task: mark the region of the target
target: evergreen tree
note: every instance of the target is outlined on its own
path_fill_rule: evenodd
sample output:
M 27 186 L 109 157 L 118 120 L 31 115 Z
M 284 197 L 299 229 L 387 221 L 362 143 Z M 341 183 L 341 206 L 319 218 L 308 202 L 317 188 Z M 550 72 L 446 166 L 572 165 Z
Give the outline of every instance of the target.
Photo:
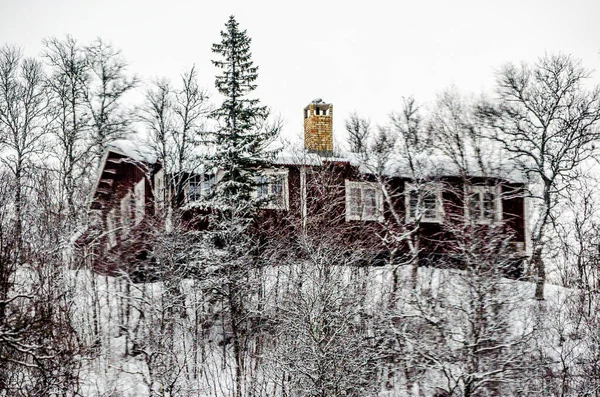
M 261 202 L 252 195 L 259 184 L 261 170 L 271 165 L 275 152 L 269 148 L 279 130 L 279 126 L 268 124 L 269 110 L 249 95 L 256 89 L 257 69 L 251 60 L 250 39 L 244 30 L 240 30 L 235 18 L 231 16 L 226 24 L 226 29 L 221 32 L 221 42 L 213 45 L 213 51 L 221 58 L 212 62 L 223 72 L 215 78 L 216 89 L 226 98 L 212 114 L 218 125 L 212 135 L 213 151 L 207 158 L 208 165 L 219 172 L 216 186 L 208 204 L 213 215 L 210 224 L 215 238 L 209 239 L 209 249 L 202 249 L 200 255 L 207 255 L 204 278 L 211 292 L 221 298 L 223 310 L 221 314 L 224 323 L 230 329 L 233 358 L 235 397 L 241 397 L 246 389 L 247 369 L 244 348 L 255 332 L 251 321 L 259 311 L 259 291 L 257 279 L 260 272 L 260 238 L 249 230 Z
M 280 128 L 267 124 L 269 113 L 268 107 L 261 106 L 258 99 L 248 97 L 256 88 L 256 83 L 258 67 L 252 64 L 250 46 L 251 40 L 247 35 L 245 30 L 241 30 L 233 15 L 229 17 L 225 31 L 221 31 L 221 42 L 213 44 L 212 51 L 221 56 L 221 60 L 212 60 L 213 64 L 223 71 L 216 77 L 215 84 L 217 89 L 225 98 L 221 106 L 214 111 L 213 116 L 219 123 L 214 135 L 215 151 L 209 159 L 211 165 L 222 171 L 223 175 L 215 190 L 213 208 L 230 211 L 235 208 L 235 212 L 245 218 L 252 214 L 256 208 L 256 201 L 252 199 L 252 192 L 256 187 L 255 177 L 258 170 L 267 166 L 275 153 L 267 148 L 277 134 Z

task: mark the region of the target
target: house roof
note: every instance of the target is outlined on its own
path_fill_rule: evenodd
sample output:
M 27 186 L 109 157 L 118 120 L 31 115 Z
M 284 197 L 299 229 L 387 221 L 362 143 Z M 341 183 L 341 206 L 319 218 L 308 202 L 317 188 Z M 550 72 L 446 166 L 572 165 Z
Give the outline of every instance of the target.
M 89 204 L 89 209 L 100 209 L 100 204 L 98 198 L 103 195 L 110 195 L 112 187 L 119 165 L 123 163 L 132 163 L 141 168 L 146 169 L 157 163 L 156 157 L 152 155 L 148 147 L 132 141 L 126 140 L 117 140 L 108 145 L 104 155 L 101 161 L 95 185 L 90 197 Z
M 408 179 L 425 179 L 439 177 L 449 177 L 466 175 L 470 177 L 485 177 L 498 178 L 517 183 L 528 183 L 527 177 L 517 168 L 514 162 L 497 154 L 490 154 L 479 156 L 467 156 L 461 163 L 444 154 L 424 154 L 413 156 L 412 165 L 407 158 L 398 156 L 391 158 L 382 165 L 372 158 L 367 159 L 351 152 L 348 156 L 348 161 L 359 168 L 362 173 L 373 174 L 380 172 L 384 175 L 391 177 L 400 177 Z
M 114 141 L 108 146 L 108 150 L 112 151 L 116 153 L 122 154 L 134 160 L 139 161 L 150 164 L 156 163 L 157 159 L 156 155 L 152 153 L 151 149 L 147 146 L 141 143 L 132 141 L 130 140 L 122 139 Z
M 321 166 L 332 162 L 345 163 L 358 168 L 363 174 L 375 174 L 379 172 L 390 177 L 398 177 L 410 179 L 456 176 L 466 174 L 472 177 L 491 177 L 505 179 L 512 182 L 523 183 L 528 182 L 525 176 L 510 159 L 504 158 L 497 152 L 484 153 L 478 157 L 473 155 L 467 156 L 462 166 L 445 154 L 421 154 L 414 157 L 412 167 L 406 158 L 401 156 L 392 156 L 383 164 L 379 165 L 375 158 L 367 158 L 355 153 L 345 153 L 341 156 L 333 157 L 326 157 L 300 149 L 296 149 L 286 146 L 281 149 L 273 161 L 273 165 L 288 166 Z M 148 167 L 157 163 L 157 159 L 149 147 L 141 143 L 123 139 L 112 142 L 108 147 L 102 160 L 94 190 L 90 199 L 90 208 L 94 208 L 95 199 L 103 194 L 107 194 L 116 170 L 114 166 L 123 162 L 131 162 L 143 167 Z
M 408 179 L 458 176 L 466 174 L 472 177 L 492 177 L 505 179 L 510 182 L 521 183 L 528 183 L 527 177 L 516 167 L 514 162 L 507 158 L 503 157 L 497 152 L 484 153 L 480 156 L 471 155 L 466 157 L 464 164 L 460 164 L 447 155 L 441 154 L 422 154 L 414 157 L 412 168 L 407 158 L 400 156 L 392 156 L 380 166 L 374 157 L 368 158 L 356 153 L 345 153 L 341 156 L 333 157 L 323 157 L 318 154 L 297 150 L 296 151 L 284 148 L 279 153 L 273 163 L 277 165 L 318 166 L 332 162 L 347 163 L 358 168 L 363 174 L 375 174 L 379 172 L 389 177 L 399 177 Z

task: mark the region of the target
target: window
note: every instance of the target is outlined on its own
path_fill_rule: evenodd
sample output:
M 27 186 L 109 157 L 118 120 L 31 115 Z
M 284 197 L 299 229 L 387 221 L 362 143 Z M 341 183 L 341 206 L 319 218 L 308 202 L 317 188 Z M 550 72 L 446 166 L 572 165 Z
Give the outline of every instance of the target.
M 202 195 L 202 183 L 199 177 L 193 177 L 189 179 L 188 187 L 189 185 L 188 192 L 188 200 L 191 201 L 197 201 L 201 199 Z
M 107 246 L 109 250 L 117 245 L 116 229 L 116 209 L 112 208 L 107 214 L 106 222 L 106 226 L 107 230 L 106 230 L 108 238 L 107 241 Z
M 346 221 L 358 220 L 371 221 L 383 221 L 383 203 L 381 191 L 376 183 L 345 180 L 346 200 Z
M 407 222 L 412 222 L 418 219 L 420 222 L 435 223 L 439 223 L 443 221 L 443 215 L 442 192 L 440 184 L 430 184 L 419 186 L 409 183 L 405 183 L 405 198 L 406 218 Z
M 208 196 L 213 192 L 216 182 L 215 175 L 199 175 L 190 178 L 188 186 L 188 201 L 197 201 Z
M 203 175 L 202 187 L 202 191 L 201 193 L 204 197 L 208 196 L 213 193 L 216 183 L 216 179 L 215 175 Z
M 121 201 L 120 206 L 121 214 L 122 234 L 123 238 L 127 236 L 130 230 L 131 220 L 131 195 L 129 191 Z
M 259 200 L 264 200 L 263 208 L 270 209 L 279 209 L 288 210 L 289 206 L 288 191 L 288 170 L 264 170 L 262 174 L 256 177 L 257 186 L 256 191 L 256 198 Z
M 161 168 L 161 170 L 157 172 L 154 176 L 154 196 L 157 210 L 162 210 L 164 207 L 165 195 L 164 176 L 164 172 Z
M 145 210 L 145 178 L 144 178 L 136 184 L 134 188 L 135 204 L 135 213 L 134 226 L 138 225 L 142 220 L 144 216 Z
M 474 186 L 468 186 L 466 189 L 465 212 L 467 218 L 476 223 L 483 224 L 489 224 L 501 221 L 502 217 L 502 212 L 500 194 L 500 186 L 489 186 L 478 185 Z

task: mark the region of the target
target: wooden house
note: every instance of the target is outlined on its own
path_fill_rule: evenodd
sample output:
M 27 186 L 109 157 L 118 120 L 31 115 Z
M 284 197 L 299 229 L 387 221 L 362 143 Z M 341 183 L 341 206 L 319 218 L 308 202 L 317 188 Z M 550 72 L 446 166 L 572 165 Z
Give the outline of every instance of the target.
M 301 235 L 320 235 L 341 249 L 365 251 L 374 265 L 390 259 L 390 251 L 408 255 L 407 240 L 393 242 L 393 237 L 409 231 L 420 240 L 419 255 L 428 258 L 449 254 L 450 242 L 466 230 L 493 229 L 503 231 L 510 240 L 516 259 L 527 256 L 525 183 L 513 174 L 504 172 L 468 174 L 440 166 L 441 158 L 426 159 L 434 171 L 418 180 L 393 168 L 377 176 L 365 163 L 350 156 L 333 157 L 333 106 L 318 100 L 310 103 L 304 110 L 305 129 L 304 148 L 298 154 L 284 153 L 275 160 L 270 168 L 257 170 L 256 198 L 267 198 L 254 229 L 266 239 L 276 239 L 292 244 Z M 122 272 L 140 275 L 149 266 L 160 266 L 152 261 L 153 235 L 167 227 L 164 223 L 169 183 L 160 163 L 136 150 L 131 143 L 117 142 L 107 150 L 101 165 L 95 189 L 90 200 L 90 210 L 93 214 L 90 228 L 77 241 L 89 265 L 99 272 L 110 274 Z M 209 193 L 220 177 L 218 173 L 187 174 L 182 216 L 189 221 L 186 227 L 199 228 L 208 227 L 205 221 L 197 221 L 198 206 L 193 205 Z M 517 263 L 514 275 L 521 273 Z

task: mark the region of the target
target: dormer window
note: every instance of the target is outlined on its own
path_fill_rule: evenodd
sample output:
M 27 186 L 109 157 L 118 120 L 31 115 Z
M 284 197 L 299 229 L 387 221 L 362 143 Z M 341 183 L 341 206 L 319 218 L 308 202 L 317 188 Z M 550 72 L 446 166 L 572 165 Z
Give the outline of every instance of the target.
M 441 223 L 443 219 L 442 189 L 438 183 L 433 184 L 419 185 L 409 183 L 405 183 L 405 196 L 406 222 L 413 222 L 418 221 L 428 223 Z

